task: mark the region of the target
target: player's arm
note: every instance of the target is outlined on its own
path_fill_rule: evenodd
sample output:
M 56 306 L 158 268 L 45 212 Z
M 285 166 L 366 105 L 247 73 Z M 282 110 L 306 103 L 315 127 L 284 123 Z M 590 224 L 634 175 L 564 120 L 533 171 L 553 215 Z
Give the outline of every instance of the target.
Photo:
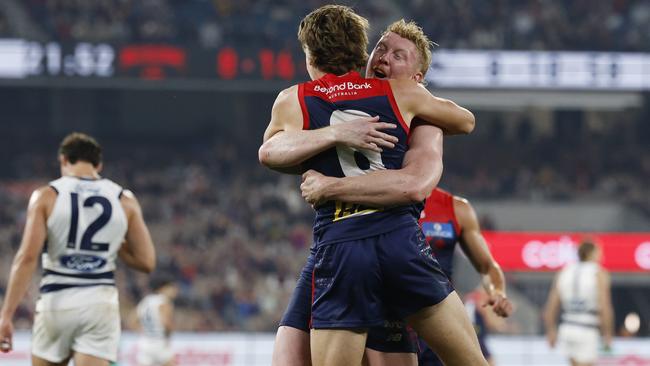
M 271 120 L 264 134 L 263 143 L 258 152 L 258 156 L 260 163 L 272 169 L 292 173 L 300 171 L 299 164 L 321 152 L 340 144 L 377 151 L 381 151 L 381 147 L 392 148 L 397 141 L 396 137 L 384 133 L 378 130 L 397 127 L 393 124 L 378 122 L 378 117 L 364 117 L 345 123 L 312 130 L 303 130 L 303 119 L 297 93 L 297 85 L 280 92 L 273 106 Z
M 557 339 L 557 319 L 560 309 L 560 305 L 561 305 L 559 293 L 557 289 L 557 285 L 558 275 L 556 275 L 550 290 L 546 304 L 544 309 L 543 316 L 546 332 L 546 337 L 551 349 L 555 346 Z
M 142 325 L 141 325 L 137 309 L 137 305 L 135 308 L 131 309 L 126 318 L 126 324 L 128 328 L 129 329 L 138 331 L 142 329 Z
M 13 330 L 12 319 L 19 304 L 23 298 L 31 282 L 32 276 L 35 270 L 47 236 L 47 228 L 46 224 L 48 215 L 56 199 L 56 192 L 51 188 L 46 186 L 38 189 L 32 194 L 28 206 L 25 226 L 21 244 L 13 260 L 7 289 L 0 313 L 0 342 L 4 343 L 0 351 L 7 352 L 11 349 Z
M 608 347 L 611 347 L 611 343 L 613 334 L 613 308 L 611 298 L 611 282 L 609 274 L 601 268 L 597 274 L 598 297 L 599 307 L 601 309 L 600 314 L 600 321 L 604 344 Z
M 499 265 L 492 256 L 485 240 L 480 230 L 479 220 L 471 204 L 465 199 L 458 197 L 454 197 L 453 202 L 455 214 L 458 222 L 462 229 L 459 242 L 462 249 L 474 267 L 482 276 L 482 283 L 488 294 L 489 298 L 489 304 L 493 306 L 493 310 L 498 316 L 507 317 L 512 313 L 513 307 L 506 295 L 506 284 L 503 272 Z
M 145 223 L 140 205 L 133 193 L 125 189 L 120 200 L 127 216 L 128 224 L 128 229 L 125 237 L 125 241 L 122 245 L 118 253 L 121 260 L 134 269 L 147 273 L 151 273 L 154 269 L 156 264 L 156 257 L 154 245 L 149 231 Z
M 473 114 L 465 108 L 461 107 L 451 100 L 437 97 L 431 94 L 425 87 L 410 80 L 390 80 L 396 101 L 401 112 L 404 118 L 410 120 L 416 117 L 428 123 L 438 126 L 443 130 L 445 134 L 468 134 L 474 129 L 475 123 L 475 118 Z
M 166 338 L 170 336 L 173 330 L 173 309 L 174 307 L 172 302 L 166 301 L 160 305 L 159 312 L 160 310 L 160 316 L 161 322 L 163 326 Z
M 440 129 L 431 125 L 420 125 L 412 130 L 409 149 L 405 155 L 402 168 L 398 170 L 382 170 L 359 176 L 339 178 L 328 177 L 313 171 L 309 171 L 304 174 L 301 186 L 302 195 L 311 204 L 331 200 L 336 200 L 361 204 L 374 207 L 409 204 L 419 202 L 427 197 L 440 180 L 443 168 L 442 156 L 443 150 L 443 135 Z

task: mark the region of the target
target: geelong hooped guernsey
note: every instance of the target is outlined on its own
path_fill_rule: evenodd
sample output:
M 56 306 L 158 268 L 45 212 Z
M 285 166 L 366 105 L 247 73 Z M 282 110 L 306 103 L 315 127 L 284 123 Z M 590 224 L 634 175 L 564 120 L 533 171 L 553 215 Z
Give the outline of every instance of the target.
M 47 240 L 42 257 L 43 272 L 40 287 L 41 297 L 37 306 L 40 310 L 81 306 L 96 302 L 117 301 L 117 294 L 114 277 L 115 263 L 118 251 L 124 239 L 127 229 L 127 218 L 120 202 L 122 187 L 107 179 L 89 179 L 67 176 L 49 183 L 58 194 L 52 211 L 47 221 Z
M 443 270 L 450 279 L 453 271 L 453 256 L 455 249 L 460 237 L 461 229 L 455 214 L 453 202 L 453 195 L 437 187 L 426 200 L 420 219 L 420 224 L 427 240 Z
M 393 149 L 384 148 L 382 153 L 342 146 L 331 148 L 309 159 L 304 165 L 306 169 L 313 169 L 327 176 L 336 177 L 358 176 L 377 170 L 401 168 L 405 152 L 408 148 L 409 128 L 402 118 L 392 92 L 388 80 L 362 78 L 356 71 L 340 76 L 328 74 L 319 79 L 298 85 L 298 92 L 303 118 L 303 129 L 313 130 L 333 125 L 349 122 L 359 117 L 378 116 L 380 121 L 396 124 L 397 128 L 382 131 L 397 137 L 399 141 Z M 350 203 L 330 201 L 316 207 L 316 216 L 314 226 L 315 244 L 319 245 L 372 236 L 393 230 L 406 222 L 415 223 L 422 207 L 415 205 L 382 208 L 378 209 Z
M 164 325 L 163 325 L 161 317 L 160 308 L 164 303 L 168 302 L 167 298 L 161 294 L 149 294 L 137 305 L 137 315 L 143 331 L 143 335 L 149 338 L 153 338 L 162 339 L 166 338 Z
M 599 327 L 599 314 L 597 276 L 600 267 L 597 263 L 591 262 L 580 262 L 571 264 L 562 269 L 558 278 L 557 285 L 558 292 L 561 300 L 562 310 L 561 321 L 564 323 L 589 327 Z

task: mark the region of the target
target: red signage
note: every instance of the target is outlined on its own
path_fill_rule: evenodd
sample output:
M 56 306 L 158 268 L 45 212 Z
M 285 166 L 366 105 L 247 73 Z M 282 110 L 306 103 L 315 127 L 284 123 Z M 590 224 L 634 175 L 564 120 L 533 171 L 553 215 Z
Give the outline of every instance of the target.
M 484 236 L 495 259 L 505 271 L 555 271 L 567 264 L 577 261 L 576 249 L 582 238 L 591 238 L 601 245 L 603 252 L 603 266 L 611 271 L 624 272 L 639 272 L 650 271 L 650 233 L 570 233 L 496 232 L 484 231 Z

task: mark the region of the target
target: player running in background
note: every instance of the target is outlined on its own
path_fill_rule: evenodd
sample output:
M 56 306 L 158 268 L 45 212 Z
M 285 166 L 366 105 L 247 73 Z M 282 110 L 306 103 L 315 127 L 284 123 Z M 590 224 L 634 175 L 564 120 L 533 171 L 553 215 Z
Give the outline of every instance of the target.
M 384 324 L 384 314 L 391 312 L 409 321 L 449 365 L 487 364 L 480 352 L 476 338 L 460 301 L 429 251 L 416 220 L 420 210 L 410 205 L 378 210 L 339 202 L 329 202 L 316 205 L 317 217 L 314 230 L 316 243 L 312 312 L 311 354 L 314 365 L 344 365 L 361 363 L 368 328 Z M 298 161 L 285 166 L 292 167 L 304 161 L 304 150 L 309 150 L 307 167 L 334 176 L 360 175 L 375 170 L 400 168 L 407 146 L 407 137 L 411 121 L 417 116 L 430 123 L 439 123 L 448 130 L 462 126 L 473 126 L 473 118 L 456 120 L 457 105 L 439 101 L 413 82 L 383 81 L 362 78 L 352 70 L 366 63 L 367 21 L 344 6 L 326 6 L 313 11 L 301 22 L 299 37 L 305 50 L 309 74 L 314 81 L 290 88 L 280 93 L 273 108 L 272 119 L 265 134 L 265 142 L 279 135 L 295 140 L 294 144 L 284 148 L 287 154 L 301 157 Z M 380 115 L 382 120 L 393 122 L 397 127 L 386 132 L 396 138 L 393 147 L 379 152 L 374 140 L 357 150 L 332 144 L 331 131 L 324 132 L 324 127 L 349 121 L 361 115 Z M 268 166 L 282 167 L 266 160 L 271 154 L 262 146 L 259 159 Z
M 163 277 L 153 277 L 150 283 L 150 287 L 153 292 L 142 299 L 136 308 L 137 316 L 141 331 L 141 335 L 138 341 L 138 347 L 137 362 L 138 366 L 171 366 L 175 365 L 174 354 L 171 347 L 170 339 L 173 328 L 173 322 L 174 300 L 177 296 L 179 290 L 174 279 Z
M 3 352 L 11 351 L 13 331 L 12 317 L 29 286 L 40 255 L 42 259 L 43 273 L 40 285 L 40 297 L 37 302 L 32 337 L 32 365 L 66 365 L 72 357 L 76 366 L 103 366 L 116 361 L 120 334 L 120 319 L 117 290 L 114 279 L 117 255 L 128 265 L 143 272 L 151 272 L 155 266 L 155 250 L 138 202 L 133 194 L 111 181 L 100 176 L 102 165 L 102 148 L 92 137 L 79 133 L 73 133 L 64 138 L 59 150 L 59 160 L 62 177 L 34 191 L 30 199 L 22 242 L 13 262 L 5 299 L 0 312 L 0 340 L 3 344 Z
M 409 142 L 409 149 L 405 156 L 402 169 L 372 172 L 366 176 L 373 178 L 372 188 L 381 187 L 393 192 L 371 192 L 367 195 L 377 197 L 386 194 L 400 194 L 410 198 L 414 202 L 421 202 L 429 192 L 427 188 L 438 183 L 442 172 L 442 131 L 433 125 L 419 124 L 412 129 Z M 366 69 L 366 76 L 400 79 L 409 79 L 419 82 L 423 82 L 431 57 L 431 43 L 416 23 L 401 20 L 393 23 L 387 27 L 370 55 Z M 311 364 L 309 346 L 309 323 L 311 315 L 311 283 L 313 267 L 313 256 L 309 256 L 307 265 L 302 270 L 288 307 L 280 323 L 274 344 L 273 365 L 304 366 Z M 370 365 L 412 365 L 416 363 L 417 342 L 404 330 L 404 324 L 392 320 L 386 323 L 399 329 L 391 329 L 383 326 L 370 329 L 366 346 L 366 357 Z M 345 125 L 336 125 L 325 128 L 337 128 Z M 362 188 L 360 194 L 367 193 Z
M 611 300 L 610 278 L 608 273 L 600 264 L 602 254 L 600 249 L 593 241 L 585 240 L 578 246 L 578 263 L 568 265 L 557 274 L 551 288 L 544 313 L 544 318 L 548 343 L 553 348 L 558 343 L 569 358 L 572 366 L 587 366 L 592 365 L 596 362 L 598 355 L 599 337 L 602 333 L 604 346 L 610 349 L 613 332 L 613 308 Z M 557 318 L 562 308 L 559 331 L 557 327 Z

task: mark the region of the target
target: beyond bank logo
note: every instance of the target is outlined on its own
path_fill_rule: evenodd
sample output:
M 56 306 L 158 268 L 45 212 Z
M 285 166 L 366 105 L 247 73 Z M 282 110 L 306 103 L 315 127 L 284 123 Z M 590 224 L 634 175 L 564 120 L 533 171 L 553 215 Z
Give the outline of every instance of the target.
M 344 83 L 337 84 L 327 88 L 317 85 L 314 87 L 314 91 L 324 93 L 329 96 L 333 93 L 344 92 L 356 91 L 361 90 L 367 90 L 372 88 L 372 85 L 370 83 L 366 82 L 360 84 L 352 82 L 342 82 Z

